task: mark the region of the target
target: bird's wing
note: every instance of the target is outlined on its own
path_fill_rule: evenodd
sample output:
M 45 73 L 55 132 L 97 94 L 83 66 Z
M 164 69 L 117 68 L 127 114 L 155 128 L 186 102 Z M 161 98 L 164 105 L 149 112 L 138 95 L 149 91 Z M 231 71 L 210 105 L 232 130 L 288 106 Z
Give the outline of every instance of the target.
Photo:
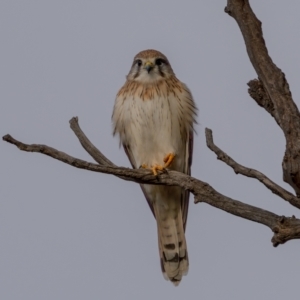
M 123 144 L 123 147 L 126 154 L 133 168 L 135 169 L 137 168 L 135 160 L 129 145 Z M 155 218 L 155 216 L 154 209 L 151 201 L 148 195 L 145 190 L 144 186 L 142 185 L 140 185 L 141 188 L 145 197 L 152 212 Z
M 183 172 L 188 175 L 191 175 L 191 169 L 193 150 L 193 130 L 190 130 L 186 143 L 185 162 Z M 183 222 L 184 230 L 185 230 L 187 221 L 189 202 L 189 196 L 190 192 L 186 190 L 182 190 L 181 199 L 181 205 Z M 123 147 L 126 154 L 133 168 L 137 168 L 136 163 L 129 145 L 123 144 Z M 152 202 L 147 194 L 143 185 L 140 185 L 144 195 L 152 212 L 155 218 L 155 216 L 154 209 L 152 203 Z
M 193 130 L 190 130 L 189 134 L 187 138 L 186 145 L 185 162 L 184 169 L 184 173 L 188 175 L 191 175 L 191 168 L 193 152 Z M 189 198 L 190 192 L 187 190 L 182 190 L 181 203 L 182 214 L 184 230 L 185 230 L 187 221 L 189 202 Z

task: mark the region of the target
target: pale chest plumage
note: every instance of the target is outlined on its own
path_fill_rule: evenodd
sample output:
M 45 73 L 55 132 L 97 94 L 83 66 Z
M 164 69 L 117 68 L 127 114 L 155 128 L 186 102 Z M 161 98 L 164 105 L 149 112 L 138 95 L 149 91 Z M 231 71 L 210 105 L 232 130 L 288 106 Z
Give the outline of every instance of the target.
M 192 127 L 195 110 L 191 95 L 186 86 L 175 79 L 167 83 L 164 81 L 158 83 L 154 83 L 145 87 L 137 83 L 126 83 L 117 96 L 113 114 L 114 131 L 119 134 L 121 143 L 130 147 L 131 152 L 135 162 L 134 167 L 138 168 L 143 164 L 150 166 L 157 164 L 164 165 L 163 159 L 169 153 L 175 153 L 176 159 L 171 167 L 182 172 L 185 164 L 187 141 L 188 134 Z

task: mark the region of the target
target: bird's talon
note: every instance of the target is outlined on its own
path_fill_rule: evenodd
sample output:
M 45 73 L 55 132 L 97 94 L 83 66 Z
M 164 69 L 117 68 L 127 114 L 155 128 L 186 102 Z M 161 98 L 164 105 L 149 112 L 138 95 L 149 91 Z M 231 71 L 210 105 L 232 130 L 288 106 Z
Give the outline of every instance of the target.
M 165 168 L 169 167 L 173 161 L 175 157 L 175 154 L 174 153 L 170 153 L 166 155 L 164 159 L 165 164 L 164 167 Z
M 154 176 L 157 176 L 158 175 L 157 171 L 160 170 L 158 171 L 162 171 L 165 169 L 163 167 L 159 165 L 156 165 L 151 168 L 151 169 L 153 173 Z
M 162 171 L 163 173 L 167 172 L 166 167 L 169 166 L 173 159 L 174 155 L 173 154 L 169 154 L 171 155 L 169 159 L 169 156 L 165 157 L 166 158 L 164 160 L 165 164 L 164 166 L 159 165 L 155 165 L 151 167 L 150 168 L 147 164 L 143 164 L 139 167 L 142 168 L 151 170 L 154 176 L 157 176 L 158 174 L 157 170 L 158 171 Z M 171 162 L 168 161 L 171 160 Z
M 151 168 L 152 171 L 154 176 L 157 176 L 157 172 L 155 167 Z
M 163 168 L 162 172 L 168 174 L 168 170 L 165 168 Z

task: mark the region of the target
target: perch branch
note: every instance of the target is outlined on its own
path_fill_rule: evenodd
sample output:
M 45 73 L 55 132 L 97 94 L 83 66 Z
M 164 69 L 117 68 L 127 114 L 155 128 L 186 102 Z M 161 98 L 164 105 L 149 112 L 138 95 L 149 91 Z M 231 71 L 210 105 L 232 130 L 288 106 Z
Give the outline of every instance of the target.
M 36 152 L 44 154 L 61 161 L 74 167 L 91 171 L 114 175 L 126 180 L 146 184 L 168 185 L 173 186 L 179 186 L 193 193 L 195 197 L 195 203 L 204 202 L 212 206 L 220 209 L 229 213 L 264 225 L 270 228 L 274 233 L 272 240 L 274 246 L 285 243 L 288 240 L 300 238 L 300 220 L 295 218 L 288 218 L 279 216 L 271 212 L 244 203 L 225 196 L 215 190 L 208 184 L 202 181 L 179 172 L 173 171 L 162 172 L 158 176 L 154 176 L 149 170 L 141 169 L 132 169 L 114 166 L 86 137 L 79 127 L 78 119 L 71 119 L 71 125 L 75 130 L 73 129 L 82 145 L 91 152 L 96 153 L 96 156 L 103 164 L 98 164 L 87 162 L 69 155 L 65 153 L 48 146 L 35 144 L 29 145 L 21 142 L 8 135 L 3 136 L 3 140 L 17 146 L 20 150 L 30 152 Z
M 223 151 L 214 144 L 212 130 L 207 128 L 205 131 L 206 135 L 206 140 L 208 148 L 216 154 L 218 159 L 222 161 L 228 165 L 233 169 L 236 174 L 241 174 L 248 177 L 257 179 L 275 194 L 287 201 L 292 205 L 300 209 L 300 199 L 280 186 L 275 183 L 262 173 L 254 169 L 248 168 L 239 164 Z
M 252 10 L 248 0 L 228 0 L 225 12 L 235 19 L 240 29 L 244 39 L 248 55 L 253 66 L 259 78 L 260 90 L 263 96 L 262 98 L 253 92 L 253 85 L 258 82 L 250 83 L 250 95 L 273 116 L 283 131 L 286 139 L 286 149 L 282 164 L 283 170 L 283 179 L 293 187 L 297 194 L 300 194 L 300 138 L 300 114 L 298 109 L 292 98 L 288 83 L 283 72 L 274 64 L 268 53 L 263 36 L 261 24 Z

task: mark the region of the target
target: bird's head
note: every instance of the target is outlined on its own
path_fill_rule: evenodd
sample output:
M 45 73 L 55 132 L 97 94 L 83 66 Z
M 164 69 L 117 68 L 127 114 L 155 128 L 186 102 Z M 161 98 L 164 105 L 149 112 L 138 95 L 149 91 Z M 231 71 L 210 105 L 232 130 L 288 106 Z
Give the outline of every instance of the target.
M 164 55 L 158 51 L 154 50 L 146 50 L 138 53 L 135 57 L 130 71 L 127 77 L 128 80 L 132 80 L 144 83 L 149 83 L 165 79 L 175 75 L 169 62 L 165 55 Z

